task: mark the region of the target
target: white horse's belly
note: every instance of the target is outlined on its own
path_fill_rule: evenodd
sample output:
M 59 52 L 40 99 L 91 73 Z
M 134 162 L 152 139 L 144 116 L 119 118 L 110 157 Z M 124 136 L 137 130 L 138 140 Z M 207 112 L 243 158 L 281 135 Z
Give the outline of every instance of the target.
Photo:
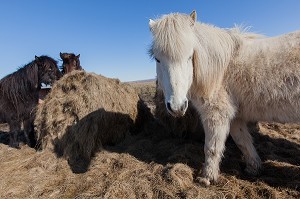
M 246 121 L 257 121 L 278 122 L 284 123 L 289 122 L 300 122 L 300 104 L 296 102 L 296 103 L 293 104 L 287 101 L 284 103 L 275 102 L 267 104 L 259 102 L 258 102 L 251 104 L 245 104 L 240 106 L 238 110 L 237 117 L 242 118 Z

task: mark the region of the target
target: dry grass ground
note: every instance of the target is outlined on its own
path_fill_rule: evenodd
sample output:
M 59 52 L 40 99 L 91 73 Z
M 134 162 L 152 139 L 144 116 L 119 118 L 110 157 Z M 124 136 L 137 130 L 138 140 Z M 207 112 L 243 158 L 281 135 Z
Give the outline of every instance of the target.
M 243 170 L 245 166 L 242 155 L 230 137 L 226 144 L 226 149 L 221 167 L 221 176 L 218 183 L 207 188 L 202 187 L 194 180 L 196 175 L 200 172 L 204 157 L 203 149 L 204 141 L 200 141 L 178 137 L 167 137 L 156 121 L 150 121 L 147 128 L 136 135 L 129 135 L 119 144 L 112 146 L 105 146 L 104 150 L 96 153 L 87 172 L 80 174 L 73 174 L 65 159 L 56 157 L 54 153 L 48 150 L 38 152 L 24 145 L 20 150 L 11 148 L 4 144 L 0 144 L 0 198 L 127 198 L 252 198 L 300 198 L 300 125 L 294 124 L 276 124 L 260 123 L 257 125 L 249 124 L 254 139 L 254 143 L 263 162 L 263 169 L 258 177 L 247 176 Z M 144 84 L 132 84 L 138 91 L 142 97 L 153 109 L 155 82 Z

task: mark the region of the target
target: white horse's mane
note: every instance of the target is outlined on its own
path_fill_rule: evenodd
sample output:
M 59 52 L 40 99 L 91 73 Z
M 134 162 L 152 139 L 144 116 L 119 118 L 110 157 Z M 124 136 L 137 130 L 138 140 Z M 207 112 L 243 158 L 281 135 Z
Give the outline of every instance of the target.
M 238 25 L 240 24 L 234 24 L 234 27 L 232 28 L 226 29 L 228 30 L 233 34 L 240 35 L 240 37 L 243 37 L 249 39 L 257 39 L 264 38 L 267 36 L 253 32 L 250 32 L 251 26 L 246 26 L 242 24 Z
M 244 28 L 241 26 L 236 26 L 230 29 L 223 29 L 210 25 L 193 21 L 193 20 L 189 15 L 176 13 L 172 13 L 161 17 L 160 19 L 155 21 L 155 23 L 151 28 L 153 35 L 153 42 L 149 51 L 150 56 L 154 57 L 157 54 L 162 54 L 174 61 L 182 59 L 183 52 L 190 49 L 191 45 L 194 49 L 193 59 L 194 69 L 194 84 L 197 89 L 201 89 L 201 93 L 205 96 L 209 97 L 213 92 L 212 88 L 217 89 L 232 56 L 235 52 L 237 47 L 241 44 L 243 39 L 253 39 L 262 38 L 265 36 L 254 33 L 248 31 L 249 28 Z

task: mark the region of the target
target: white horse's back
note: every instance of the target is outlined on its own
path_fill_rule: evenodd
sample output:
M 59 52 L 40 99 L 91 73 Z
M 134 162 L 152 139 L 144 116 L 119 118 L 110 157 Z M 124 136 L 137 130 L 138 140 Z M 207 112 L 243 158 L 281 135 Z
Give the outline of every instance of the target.
M 247 39 L 243 41 L 238 55 L 234 61 L 232 61 L 225 76 L 225 82 L 228 83 L 228 88 L 232 94 L 233 99 L 236 101 L 240 115 L 236 115 L 248 121 L 258 121 L 262 120 L 266 121 L 289 122 L 293 122 L 300 121 L 300 106 L 299 100 L 300 94 L 300 31 L 276 37 L 257 39 Z

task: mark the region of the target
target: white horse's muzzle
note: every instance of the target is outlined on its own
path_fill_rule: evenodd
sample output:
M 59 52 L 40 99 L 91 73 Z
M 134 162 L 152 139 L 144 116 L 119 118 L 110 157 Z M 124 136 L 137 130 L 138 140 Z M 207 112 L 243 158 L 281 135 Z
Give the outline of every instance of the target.
M 171 102 L 167 102 L 166 105 L 168 111 L 172 116 L 176 117 L 180 117 L 184 115 L 188 107 L 188 100 L 186 99 L 179 105 L 177 105 Z

